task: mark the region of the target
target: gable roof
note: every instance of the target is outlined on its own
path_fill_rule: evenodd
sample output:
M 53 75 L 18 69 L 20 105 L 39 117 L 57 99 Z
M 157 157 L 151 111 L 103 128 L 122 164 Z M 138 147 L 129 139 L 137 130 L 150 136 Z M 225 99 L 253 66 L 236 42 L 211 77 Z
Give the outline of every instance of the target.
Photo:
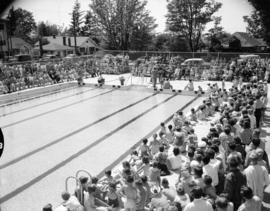
M 19 50 L 23 49 L 27 49 L 27 50 L 31 51 L 33 47 L 32 46 L 32 45 L 27 42 L 23 39 L 18 37 L 12 37 L 11 40 L 12 44 L 12 48 L 13 50 L 15 49 L 19 49 Z M 7 44 L 3 46 L 2 45 L 2 50 L 4 51 L 8 51 L 8 46 Z
M 27 43 L 26 41 L 21 38 L 17 37 L 13 37 L 11 38 L 12 42 L 12 48 L 15 49 L 19 49 L 23 47 L 24 48 L 30 49 L 32 48 L 31 44 Z
M 42 46 L 43 48 L 43 50 L 48 51 L 56 51 L 69 50 L 73 50 L 73 47 L 68 46 L 60 45 L 56 43 L 50 42 L 51 43 Z M 39 45 L 34 48 L 36 50 L 38 50 L 39 49 Z
M 74 37 L 64 36 L 54 36 L 56 37 L 50 36 L 45 36 L 44 39 L 47 39 L 50 44 L 53 44 L 51 43 L 58 45 L 58 46 L 70 47 L 70 46 L 68 46 L 68 40 L 70 37 L 70 43 L 72 48 L 73 46 L 74 48 Z M 80 47 L 92 47 L 99 48 L 95 42 L 89 37 L 85 36 L 78 36 L 77 38 L 76 36 L 77 46 Z M 66 37 L 66 45 L 63 44 L 63 37 Z M 35 45 L 35 46 L 39 46 L 39 45 L 38 41 Z
M 237 32 L 232 35 L 236 37 L 236 38 L 240 40 L 242 48 L 243 47 L 260 47 L 267 46 L 266 43 L 261 43 L 263 42 L 259 41 L 255 38 L 251 36 L 247 33 L 243 32 Z

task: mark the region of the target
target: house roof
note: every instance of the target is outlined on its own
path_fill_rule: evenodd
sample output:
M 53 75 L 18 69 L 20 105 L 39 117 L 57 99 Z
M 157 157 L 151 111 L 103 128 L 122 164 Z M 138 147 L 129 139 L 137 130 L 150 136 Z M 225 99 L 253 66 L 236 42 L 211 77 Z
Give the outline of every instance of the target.
M 11 38 L 12 42 L 12 48 L 15 49 L 19 49 L 23 47 L 30 49 L 32 48 L 31 44 L 28 43 L 21 38 L 17 37 L 13 37 Z
M 266 43 L 263 43 L 257 39 L 251 36 L 247 33 L 243 32 L 237 32 L 233 34 L 236 38 L 240 40 L 242 48 L 243 47 L 260 47 L 267 46 Z
M 56 51 L 69 50 L 73 50 L 73 47 L 68 46 L 60 45 L 59 44 L 50 42 L 49 44 L 43 45 L 43 50 L 48 51 Z M 39 48 L 39 46 L 36 46 L 34 49 L 38 50 Z
M 59 46 L 65 46 L 71 47 L 69 46 L 68 45 L 68 38 L 70 38 L 70 43 L 74 48 L 74 37 L 70 37 L 66 36 L 66 45 L 63 44 L 63 37 L 65 36 L 54 36 L 56 37 L 50 36 L 45 36 L 44 39 L 47 39 L 50 44 L 53 43 L 58 45 Z M 77 46 L 80 47 L 92 47 L 99 48 L 96 44 L 90 37 L 84 36 L 79 36 L 76 38 L 77 42 Z M 40 43 L 36 43 L 36 46 L 40 45 L 38 44 Z

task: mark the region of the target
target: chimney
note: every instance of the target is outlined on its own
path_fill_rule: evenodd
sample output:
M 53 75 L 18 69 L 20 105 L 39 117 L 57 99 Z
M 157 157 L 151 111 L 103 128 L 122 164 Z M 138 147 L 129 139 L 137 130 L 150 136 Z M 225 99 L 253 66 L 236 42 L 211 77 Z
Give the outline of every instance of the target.
M 69 36 L 68 41 L 68 46 L 71 46 L 71 40 Z
M 63 45 L 66 46 L 66 38 L 67 37 L 63 36 Z

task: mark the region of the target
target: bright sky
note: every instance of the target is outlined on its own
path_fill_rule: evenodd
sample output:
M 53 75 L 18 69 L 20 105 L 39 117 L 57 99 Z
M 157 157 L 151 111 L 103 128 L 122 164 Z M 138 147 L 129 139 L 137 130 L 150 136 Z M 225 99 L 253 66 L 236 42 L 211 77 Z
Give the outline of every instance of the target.
M 32 12 L 36 21 L 47 21 L 60 25 L 68 26 L 70 21 L 70 14 L 69 14 L 72 10 L 74 4 L 74 0 L 18 0 L 12 5 L 16 8 L 20 7 L 24 9 L 28 10 Z M 218 16 L 222 16 L 222 21 L 221 23 L 225 30 L 226 31 L 232 33 L 238 31 L 245 31 L 246 24 L 243 21 L 243 16 L 251 13 L 252 9 L 247 0 L 215 0 L 223 3 L 222 8 L 214 15 Z M 166 24 L 166 20 L 165 16 L 167 12 L 166 4 L 167 5 L 166 0 L 148 0 L 147 8 L 152 16 L 154 16 L 158 25 L 157 32 L 164 32 Z M 88 5 L 91 0 L 78 0 L 81 4 L 81 8 L 83 11 L 88 10 Z M 211 27 L 210 23 L 207 28 Z

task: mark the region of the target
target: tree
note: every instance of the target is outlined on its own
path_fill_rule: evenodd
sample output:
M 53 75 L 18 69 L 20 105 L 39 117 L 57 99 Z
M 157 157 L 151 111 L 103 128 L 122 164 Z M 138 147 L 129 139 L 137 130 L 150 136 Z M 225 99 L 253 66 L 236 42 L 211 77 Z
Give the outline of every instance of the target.
M 258 11 L 253 11 L 251 15 L 252 16 L 243 16 L 244 22 L 248 23 L 246 29 L 248 33 L 252 36 L 256 38 L 263 38 L 265 31 L 262 20 L 260 16 Z
M 151 17 L 145 7 L 147 3 L 146 1 L 138 0 L 93 0 L 90 5 L 90 9 L 92 13 L 93 21 L 98 24 L 98 26 L 100 33 L 104 38 L 108 49 L 116 49 L 127 50 L 131 48 L 137 48 L 143 49 L 149 41 L 150 36 L 151 38 L 151 33 L 156 26 L 154 18 Z M 143 39 L 143 35 L 146 39 Z
M 27 41 L 31 42 L 32 41 L 30 37 L 31 33 L 36 29 L 36 24 L 34 19 L 32 13 L 28 11 L 21 8 L 16 9 L 16 11 L 13 6 L 9 11 L 7 18 L 8 22 L 7 27 L 7 31 L 9 39 L 9 43 L 11 55 L 12 55 L 13 44 L 12 43 L 12 37 L 16 36 L 22 38 Z
M 223 27 L 220 25 L 221 21 L 221 17 L 213 17 L 214 25 L 213 27 L 209 29 L 207 33 L 203 36 L 205 36 L 207 41 L 210 45 L 209 46 L 209 50 L 212 51 L 220 51 L 222 48 L 222 44 L 221 40 L 224 35 Z
M 37 31 L 39 35 L 43 36 L 47 36 L 60 35 L 62 31 L 62 27 L 55 24 L 51 24 L 48 22 L 47 22 L 42 21 L 38 23 L 37 27 Z
M 241 41 L 234 36 L 232 36 L 232 37 L 229 41 L 229 47 L 232 51 L 237 52 L 241 51 Z
M 188 42 L 191 51 L 196 51 L 199 49 L 202 32 L 204 29 L 206 24 L 212 21 L 212 16 L 215 12 L 219 10 L 222 5 L 221 3 L 218 3 L 213 0 L 168 0 L 168 4 L 167 6 L 168 10 L 167 19 L 167 24 L 169 31 L 176 33 L 181 36 L 185 37 Z
M 101 30 L 97 22 L 96 23 L 96 18 L 94 18 L 94 16 L 93 12 L 89 10 L 85 16 L 84 24 L 82 28 L 81 27 L 81 32 L 84 36 L 99 37 Z
M 255 9 L 256 10 L 256 14 L 255 16 L 251 17 L 251 20 L 255 20 L 255 25 L 257 20 L 260 20 L 261 26 L 260 24 L 257 26 L 262 28 L 260 29 L 264 29 L 259 33 L 261 33 L 260 37 L 264 38 L 265 41 L 269 44 L 270 44 L 270 12 L 269 14 L 270 8 L 270 1 L 268 0 L 248 0 Z M 258 17 L 257 19 L 256 16 L 257 15 Z M 255 17 L 256 19 L 253 19 Z
M 83 22 L 83 12 L 80 11 L 80 3 L 76 0 L 75 2 L 71 16 L 71 28 L 72 34 L 74 37 L 74 46 L 76 55 L 78 53 L 77 48 L 77 36 L 81 31 L 81 26 Z
M 63 28 L 55 24 L 50 24 L 47 22 L 42 21 L 38 23 L 36 30 L 36 35 L 34 40 L 37 41 L 39 41 L 40 53 L 41 58 L 43 54 L 43 45 L 47 44 L 48 41 L 45 38 L 44 40 L 44 36 L 52 36 L 61 34 L 62 29 Z
M 155 37 L 153 44 L 154 45 L 152 50 L 159 51 L 170 51 L 181 52 L 179 51 L 185 52 L 189 51 L 189 47 L 186 42 L 186 40 L 182 37 L 177 35 L 166 33 L 162 33 L 164 34 L 160 34 Z
M 28 40 L 29 39 L 31 34 L 36 28 L 36 24 L 32 13 L 28 11 L 21 8 L 16 9 L 15 11 L 13 7 L 9 10 L 9 13 L 7 19 L 9 22 L 9 29 L 8 29 L 10 37 L 11 36 L 15 36 L 23 38 Z

